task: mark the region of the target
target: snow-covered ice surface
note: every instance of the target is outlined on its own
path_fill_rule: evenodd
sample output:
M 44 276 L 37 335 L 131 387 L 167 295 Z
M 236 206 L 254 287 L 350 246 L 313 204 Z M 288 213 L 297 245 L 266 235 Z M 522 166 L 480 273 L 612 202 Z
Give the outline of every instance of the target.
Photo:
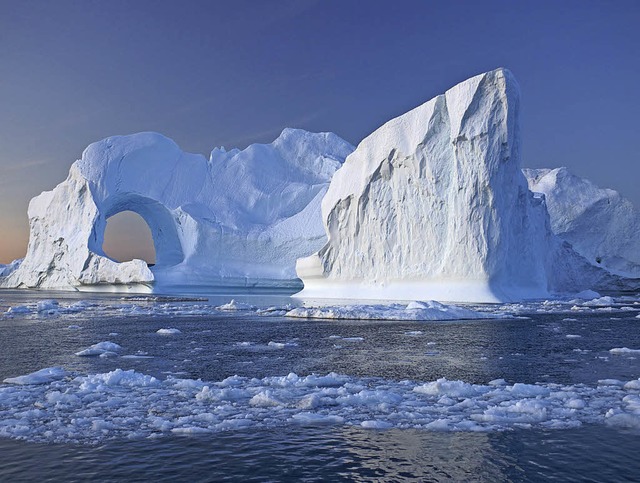
M 13 287 L 66 288 L 97 284 L 125 284 L 154 282 L 158 285 L 203 284 L 220 283 L 239 286 L 293 283 L 295 260 L 320 248 L 325 240 L 319 206 L 332 175 L 354 147 L 333 133 L 312 133 L 296 129 L 285 129 L 272 144 L 253 144 L 244 150 L 215 148 L 209 158 L 184 152 L 171 140 L 157 133 L 142 133 L 125 136 L 113 136 L 87 146 L 80 159 L 72 165 L 67 179 L 54 188 L 32 199 L 29 205 L 30 239 L 25 260 L 0 268 L 0 286 Z M 142 259 L 118 263 L 105 256 L 102 246 L 107 218 L 126 210 L 137 212 L 149 225 L 155 245 L 156 263 L 151 270 Z

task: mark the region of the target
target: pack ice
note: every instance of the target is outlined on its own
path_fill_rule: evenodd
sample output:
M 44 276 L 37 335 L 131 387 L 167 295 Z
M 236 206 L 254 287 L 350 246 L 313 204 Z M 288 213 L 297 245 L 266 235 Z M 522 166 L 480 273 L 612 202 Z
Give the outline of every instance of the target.
M 304 284 L 300 297 L 495 302 L 547 297 L 551 291 L 578 291 L 612 284 L 609 274 L 592 266 L 571 248 L 553 235 L 543 197 L 532 194 L 520 167 L 519 87 L 509 70 L 499 69 L 469 79 L 411 111 L 388 122 L 364 139 L 335 174 L 321 206 L 328 241 L 320 251 L 297 262 L 297 271 Z
M 253 144 L 243 151 L 214 148 L 209 160 L 200 155 L 185 153 L 171 140 L 157 133 L 146 133 L 110 137 L 90 145 L 72 166 L 67 179 L 55 188 L 32 199 L 29 205 L 30 238 L 26 257 L 19 267 L 11 267 L 0 281 L 0 286 L 58 288 L 97 284 L 122 284 L 139 282 L 214 283 L 224 278 L 227 285 L 295 279 L 295 260 L 320 248 L 325 240 L 319 205 L 333 174 L 354 147 L 332 133 L 313 133 L 287 128 L 272 144 Z M 107 218 L 127 209 L 140 214 L 150 227 L 156 250 L 156 265 L 150 269 L 142 259 L 119 263 L 107 257 L 102 248 Z

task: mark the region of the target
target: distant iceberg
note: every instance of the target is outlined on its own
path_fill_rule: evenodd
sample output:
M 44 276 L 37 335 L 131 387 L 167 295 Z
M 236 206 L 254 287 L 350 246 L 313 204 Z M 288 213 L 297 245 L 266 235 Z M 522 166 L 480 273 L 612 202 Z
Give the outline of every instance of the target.
M 571 174 L 566 167 L 552 169 L 523 169 L 531 191 L 543 193 L 550 216 L 552 230 L 557 236 L 571 244 L 574 249 L 594 265 L 603 267 L 612 272 L 628 277 L 640 278 L 640 213 L 631 202 L 613 190 L 600 188 L 590 181 Z

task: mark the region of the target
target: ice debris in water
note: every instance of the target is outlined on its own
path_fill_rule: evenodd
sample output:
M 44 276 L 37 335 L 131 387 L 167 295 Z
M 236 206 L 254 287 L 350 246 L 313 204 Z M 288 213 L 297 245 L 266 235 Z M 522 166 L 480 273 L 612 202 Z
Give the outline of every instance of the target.
M 621 347 L 623 348 L 611 348 L 609 352 L 613 354 L 640 354 L 640 349 L 632 349 L 625 347 Z
M 610 306 L 614 304 L 615 304 L 615 299 L 614 301 L 613 297 L 607 296 L 597 298 L 584 302 L 584 305 L 589 306 Z
M 14 315 L 37 314 L 41 316 L 64 314 L 71 314 L 80 312 L 86 309 L 89 305 L 86 301 L 81 301 L 65 306 L 60 304 L 56 299 L 45 299 L 34 303 L 12 306 L 7 309 L 6 315 Z
M 29 313 L 33 311 L 27 306 L 25 305 L 19 305 L 17 306 L 12 306 L 7 309 L 6 314 L 10 315 L 23 314 Z
M 256 307 L 250 304 L 243 303 L 234 301 L 236 299 L 232 299 L 229 303 L 221 305 L 216 307 L 217 310 L 226 311 L 251 311 L 256 310 Z
M 407 320 L 426 321 L 506 318 L 504 314 L 493 312 L 484 312 L 472 310 L 453 305 L 447 305 L 434 301 L 428 301 L 420 302 L 414 301 L 405 306 L 401 304 L 379 305 L 357 305 L 335 306 L 301 307 L 295 308 L 286 313 L 286 317 L 309 318 L 338 319 L 394 320 Z
M 4 379 L 4 383 L 20 385 L 27 385 L 46 384 L 63 378 L 69 374 L 61 367 L 51 367 L 49 368 L 45 368 L 29 374 L 11 378 Z M 0 398 L 0 404 L 3 402 Z
M 106 357 L 115 356 L 122 348 L 120 345 L 113 342 L 108 341 L 104 341 L 93 345 L 83 350 L 76 353 L 75 356 L 88 357 L 95 356 Z
M 500 378 L 484 385 L 444 379 L 428 382 L 399 381 L 377 378 L 361 378 L 337 374 L 299 376 L 294 373 L 260 379 L 234 376 L 215 382 L 169 377 L 163 380 L 131 370 L 118 369 L 102 374 L 85 375 L 71 374 L 60 368 L 47 368 L 32 374 L 8 379 L 0 387 L 0 436 L 44 442 L 99 443 L 106 440 L 152 437 L 172 433 L 210 433 L 238 429 L 280 427 L 292 424 L 319 425 L 332 424 L 376 429 L 399 428 L 418 428 L 437 431 L 497 431 L 519 428 L 565 429 L 587 424 L 606 424 L 640 429 L 640 379 L 628 381 L 601 380 L 596 387 L 583 384 L 519 383 L 510 384 Z
M 37 303 L 37 312 L 42 313 L 53 314 L 58 312 L 59 306 L 59 301 L 52 299 L 42 300 Z
M 162 328 L 158 330 L 157 329 L 156 333 L 162 335 L 174 335 L 182 333 L 179 329 L 175 328 Z
M 292 347 L 296 347 L 299 345 L 295 342 L 280 342 L 270 341 L 267 345 L 272 348 L 278 349 L 282 349 Z

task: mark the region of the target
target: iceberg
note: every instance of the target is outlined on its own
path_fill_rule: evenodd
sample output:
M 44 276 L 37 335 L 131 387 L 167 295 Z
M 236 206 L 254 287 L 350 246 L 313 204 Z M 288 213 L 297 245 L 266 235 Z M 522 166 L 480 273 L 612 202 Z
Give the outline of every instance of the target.
M 23 259 L 17 259 L 6 265 L 4 264 L 0 264 L 0 277 L 6 277 L 8 276 L 18 268 L 22 262 Z
M 544 196 L 532 192 L 520 167 L 519 87 L 512 73 L 502 68 L 466 80 L 420 106 L 386 123 L 363 140 L 335 174 L 321 206 L 328 241 L 317 253 L 297 261 L 297 272 L 305 287 L 297 296 L 310 299 L 433 300 L 460 302 L 504 302 L 544 298 L 556 292 L 577 292 L 588 289 L 626 288 L 624 280 L 590 263 L 568 243 L 553 234 Z
M 272 144 L 252 144 L 244 150 L 215 148 L 208 159 L 201 155 L 185 153 L 171 140 L 159 134 L 150 132 L 110 137 L 89 146 L 72 166 L 67 179 L 51 191 L 44 192 L 30 201 L 28 212 L 30 236 L 26 257 L 18 267 L 3 270 L 0 286 L 9 287 L 67 288 L 98 284 L 166 283 L 191 285 L 224 283 L 228 285 L 281 284 L 296 283 L 295 260 L 319 249 L 325 241 L 319 206 L 332 176 L 354 147 L 334 134 L 285 129 Z M 142 259 L 119 263 L 106 255 L 102 247 L 107 218 L 126 210 L 138 213 L 149 224 L 156 251 L 156 265 L 150 268 Z
M 553 233 L 563 240 L 569 242 L 574 250 L 595 266 L 600 266 L 611 272 L 627 277 L 636 278 L 640 277 L 640 239 L 637 235 L 640 231 L 640 213 L 631 202 L 613 190 L 600 188 L 590 181 L 574 175 L 564 167 L 553 169 L 523 169 L 531 191 L 544 194 Z
M 446 301 L 494 302 L 548 297 L 547 254 L 553 241 L 544 202 L 530 192 L 520 168 L 519 87 L 509 70 L 497 69 L 462 82 L 445 93 L 388 122 L 364 139 L 335 174 L 321 206 L 328 241 L 319 252 L 297 261 L 297 271 L 304 284 L 301 297 L 406 300 L 432 299 Z

